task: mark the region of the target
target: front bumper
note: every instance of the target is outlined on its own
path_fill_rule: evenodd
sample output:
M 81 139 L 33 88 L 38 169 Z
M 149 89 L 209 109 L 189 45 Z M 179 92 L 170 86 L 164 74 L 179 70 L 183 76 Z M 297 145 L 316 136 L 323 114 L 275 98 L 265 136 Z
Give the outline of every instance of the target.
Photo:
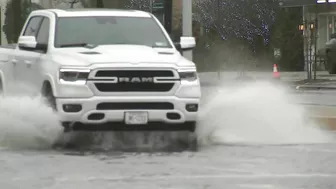
M 184 125 L 193 125 L 196 121 L 198 111 L 191 111 L 186 109 L 187 104 L 194 104 L 199 105 L 199 98 L 179 98 L 175 96 L 149 96 L 143 97 L 131 96 L 125 97 L 119 96 L 115 97 L 101 96 L 95 96 L 90 98 L 57 98 L 56 100 L 58 112 L 62 122 L 69 123 L 74 123 L 78 126 L 94 129 L 96 127 L 104 125 L 104 128 L 109 128 L 112 130 L 124 130 L 121 128 L 132 128 L 142 130 L 161 130 L 159 129 L 166 130 L 171 126 L 171 130 L 177 130 Z M 117 109 L 113 107 L 102 109 L 97 107 L 101 103 L 126 103 L 130 104 L 143 103 L 141 104 L 150 103 L 169 103 L 173 105 L 173 108 L 155 107 L 141 109 L 138 108 L 134 109 L 128 109 L 124 107 Z M 125 112 L 132 111 L 136 111 L 134 110 L 148 112 L 148 124 L 144 125 L 133 125 L 124 127 Z M 65 105 L 70 105 L 72 104 L 81 105 L 81 110 L 77 112 L 67 112 L 64 108 Z M 176 113 L 180 115 L 180 119 L 172 119 L 167 116 L 167 113 Z M 105 116 L 97 120 L 90 117 L 94 114 L 102 114 Z M 187 127 L 186 130 L 190 130 Z M 184 130 L 186 129 L 180 128 Z

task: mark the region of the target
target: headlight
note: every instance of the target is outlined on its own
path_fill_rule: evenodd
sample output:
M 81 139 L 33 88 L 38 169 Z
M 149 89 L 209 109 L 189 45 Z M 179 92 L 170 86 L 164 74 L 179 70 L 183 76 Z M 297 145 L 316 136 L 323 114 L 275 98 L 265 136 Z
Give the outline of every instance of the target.
M 83 83 L 85 84 L 90 72 L 90 70 L 70 69 L 60 69 L 59 76 L 60 81 L 66 83 L 79 83 L 77 84 Z
M 179 76 L 181 80 L 193 81 L 197 80 L 198 77 L 196 72 L 192 71 L 188 71 L 186 72 L 179 72 Z

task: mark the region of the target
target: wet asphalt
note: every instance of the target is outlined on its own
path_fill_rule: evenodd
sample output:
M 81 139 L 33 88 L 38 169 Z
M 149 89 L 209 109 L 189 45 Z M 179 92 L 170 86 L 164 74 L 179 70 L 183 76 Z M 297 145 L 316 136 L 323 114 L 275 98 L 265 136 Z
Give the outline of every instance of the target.
M 336 188 L 336 170 L 333 163 L 336 157 L 336 144 L 320 144 L 316 145 L 286 145 L 270 146 L 266 145 L 250 146 L 221 145 L 203 147 L 199 152 L 141 153 L 106 152 L 84 151 L 80 152 L 72 150 L 16 151 L 5 150 L 1 152 L 0 161 L 1 176 L 0 184 L 3 188 L 12 189 L 30 189 L 43 188 L 54 189 L 58 188 L 67 189 L 81 188 L 85 189 L 94 188 L 100 189 L 115 188 L 128 189 L 132 188 L 143 189 L 159 188 L 164 189 L 202 189 L 206 188 L 217 189 L 230 188 L 234 189 L 247 188 L 306 189 Z

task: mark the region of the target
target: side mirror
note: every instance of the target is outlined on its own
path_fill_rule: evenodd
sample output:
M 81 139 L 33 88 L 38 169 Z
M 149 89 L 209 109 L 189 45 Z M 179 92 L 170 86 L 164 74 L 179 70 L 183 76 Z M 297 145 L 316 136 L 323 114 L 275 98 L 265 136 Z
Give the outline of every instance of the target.
M 180 41 L 179 43 L 175 43 L 175 47 L 179 50 L 185 51 L 190 50 L 191 50 L 196 46 L 196 42 L 194 37 L 180 37 Z
M 33 36 L 20 36 L 18 42 L 18 46 L 21 48 L 35 49 L 37 46 L 37 42 L 35 37 Z

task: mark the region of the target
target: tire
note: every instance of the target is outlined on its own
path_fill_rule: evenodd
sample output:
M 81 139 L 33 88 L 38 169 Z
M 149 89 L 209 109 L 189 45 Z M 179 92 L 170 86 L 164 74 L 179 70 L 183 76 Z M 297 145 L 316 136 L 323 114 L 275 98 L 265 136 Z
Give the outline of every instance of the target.
M 193 122 L 189 125 L 188 130 L 193 133 L 196 131 L 197 122 Z
M 3 84 L 1 77 L 0 79 L 0 96 L 3 96 L 4 95 Z
M 42 94 L 45 99 L 47 105 L 52 108 L 52 109 L 56 114 L 58 110 L 57 111 L 56 99 L 53 94 L 52 88 L 51 87 L 49 83 L 45 83 L 43 88 L 42 90 Z M 62 122 L 61 123 L 62 127 L 63 125 L 64 131 L 65 132 L 69 132 L 71 131 L 70 124 Z
M 42 91 L 42 93 L 48 106 L 50 106 L 53 110 L 53 111 L 57 112 L 56 99 L 53 94 L 52 90 L 50 86 L 50 84 L 46 84 L 47 86 L 46 85 Z
M 189 151 L 196 152 L 198 151 L 198 141 L 196 132 L 197 122 L 194 122 L 189 131 L 188 140 Z

